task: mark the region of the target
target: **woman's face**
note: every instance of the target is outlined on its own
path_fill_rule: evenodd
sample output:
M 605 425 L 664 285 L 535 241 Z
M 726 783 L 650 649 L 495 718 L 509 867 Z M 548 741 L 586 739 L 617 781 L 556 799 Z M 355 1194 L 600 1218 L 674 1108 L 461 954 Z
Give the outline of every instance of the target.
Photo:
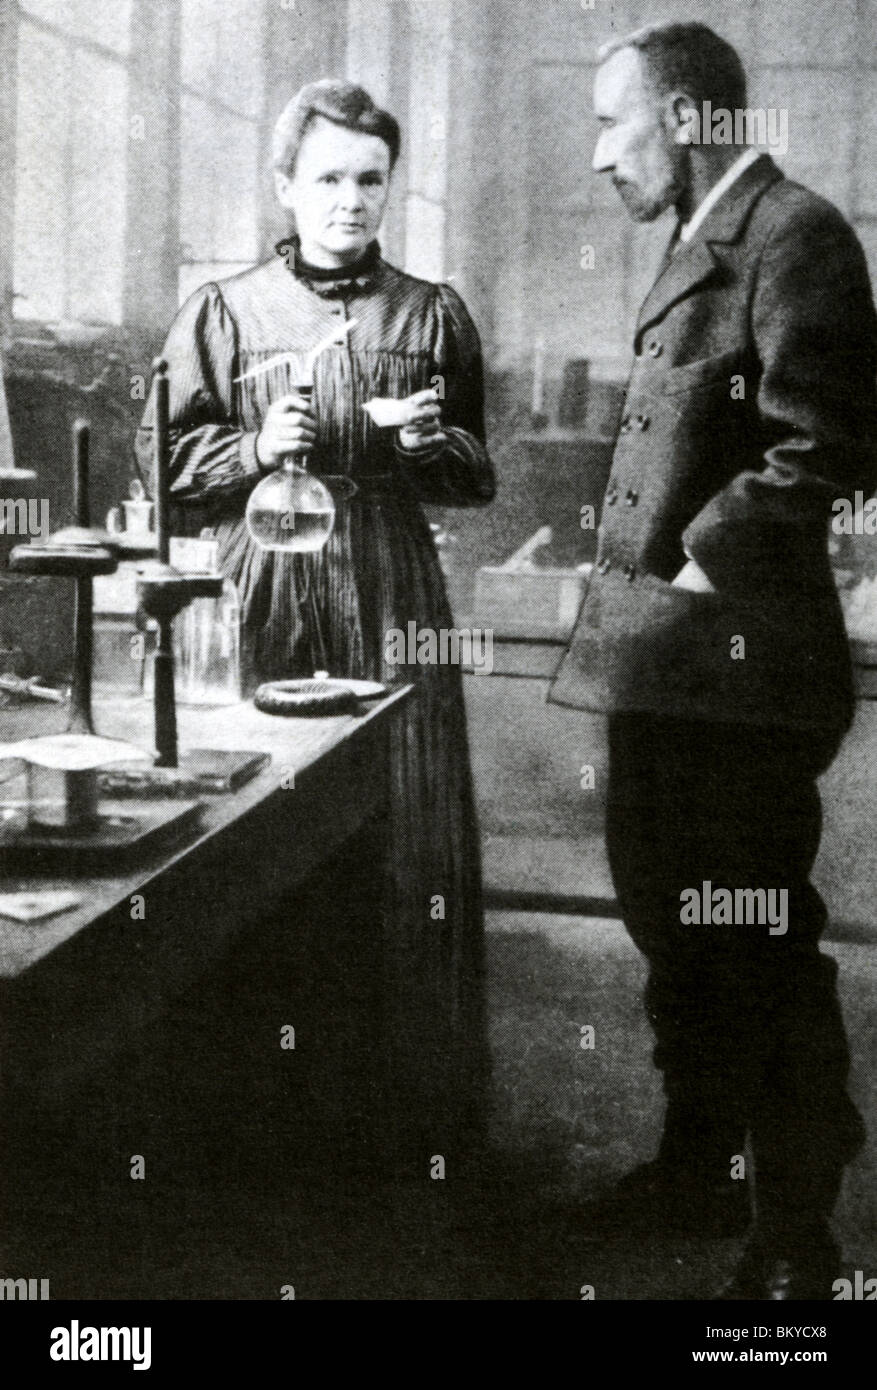
M 355 132 L 320 117 L 313 121 L 301 143 L 292 177 L 276 174 L 277 195 L 282 206 L 293 212 L 304 258 L 313 264 L 329 268 L 354 262 L 376 237 L 383 219 L 390 187 L 390 151 L 381 137 Z

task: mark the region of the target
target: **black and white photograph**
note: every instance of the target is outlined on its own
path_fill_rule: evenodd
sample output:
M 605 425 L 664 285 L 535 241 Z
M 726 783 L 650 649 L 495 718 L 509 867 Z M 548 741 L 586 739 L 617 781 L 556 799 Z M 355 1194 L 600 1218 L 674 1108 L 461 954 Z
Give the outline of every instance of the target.
M 824 1306 L 877 1299 L 877 7 L 871 0 L 3 0 L 0 16 L 0 1026 L 2 1101 L 0 1300 L 41 1304 L 45 1331 L 24 1344 L 26 1368 L 97 1362 L 170 1375 L 158 1312 L 210 1304 L 232 1332 L 247 1303 L 578 1301 L 581 1338 L 623 1304 L 625 1339 L 656 1309 L 692 1318 L 665 1367 L 703 1362 L 828 1364 L 861 1314 Z

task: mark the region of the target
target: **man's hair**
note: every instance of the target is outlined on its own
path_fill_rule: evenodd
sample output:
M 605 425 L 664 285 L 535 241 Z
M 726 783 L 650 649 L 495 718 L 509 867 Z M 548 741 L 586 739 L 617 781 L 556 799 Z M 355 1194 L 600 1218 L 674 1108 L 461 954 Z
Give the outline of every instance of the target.
M 705 25 L 698 23 L 671 23 L 646 26 L 625 37 L 613 40 L 599 49 L 598 58 L 601 64 L 617 52 L 630 48 L 641 53 L 647 77 L 661 97 L 673 91 L 682 91 L 698 106 L 709 100 L 714 107 L 732 111 L 747 108 L 747 82 L 744 67 L 735 48 Z
M 292 178 L 298 153 L 305 135 L 315 120 L 321 117 L 352 131 L 381 138 L 389 148 L 391 170 L 398 160 L 401 144 L 400 126 L 392 115 L 378 107 L 364 88 L 342 80 L 325 79 L 307 85 L 288 103 L 276 124 L 273 135 L 272 150 L 274 169 Z

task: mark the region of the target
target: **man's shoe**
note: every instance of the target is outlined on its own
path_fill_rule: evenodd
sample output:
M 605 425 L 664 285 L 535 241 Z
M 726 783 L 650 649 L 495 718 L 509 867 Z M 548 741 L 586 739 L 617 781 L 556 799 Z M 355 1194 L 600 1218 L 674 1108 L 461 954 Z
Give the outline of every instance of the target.
M 659 1228 L 669 1233 L 722 1238 L 743 1235 L 751 1223 L 751 1210 L 748 1185 L 745 1181 L 708 1181 L 701 1172 L 657 1159 L 638 1167 L 622 1178 L 614 1190 L 606 1199 L 591 1206 L 588 1214 L 596 1224 L 614 1228 L 647 1229 Z
M 747 1300 L 774 1301 L 827 1301 L 833 1297 L 832 1285 L 840 1273 L 840 1252 L 825 1228 L 806 1238 L 771 1240 L 757 1234 L 747 1249 L 735 1274 L 729 1282 L 715 1297 L 722 1301 Z

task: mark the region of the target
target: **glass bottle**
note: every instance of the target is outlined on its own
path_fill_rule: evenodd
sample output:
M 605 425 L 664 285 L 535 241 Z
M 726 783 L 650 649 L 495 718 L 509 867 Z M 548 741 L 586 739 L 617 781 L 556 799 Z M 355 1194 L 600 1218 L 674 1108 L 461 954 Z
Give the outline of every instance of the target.
M 219 598 L 197 598 L 178 614 L 173 625 L 175 692 L 177 702 L 182 705 L 217 706 L 237 704 L 242 700 L 240 637 L 240 603 L 237 587 L 226 577 Z M 209 529 L 202 532 L 199 539 L 171 538 L 170 559 L 176 568 L 190 572 L 218 573 L 218 543 Z M 154 621 L 146 623 L 150 636 L 143 674 L 143 694 L 151 699 L 153 694 Z

